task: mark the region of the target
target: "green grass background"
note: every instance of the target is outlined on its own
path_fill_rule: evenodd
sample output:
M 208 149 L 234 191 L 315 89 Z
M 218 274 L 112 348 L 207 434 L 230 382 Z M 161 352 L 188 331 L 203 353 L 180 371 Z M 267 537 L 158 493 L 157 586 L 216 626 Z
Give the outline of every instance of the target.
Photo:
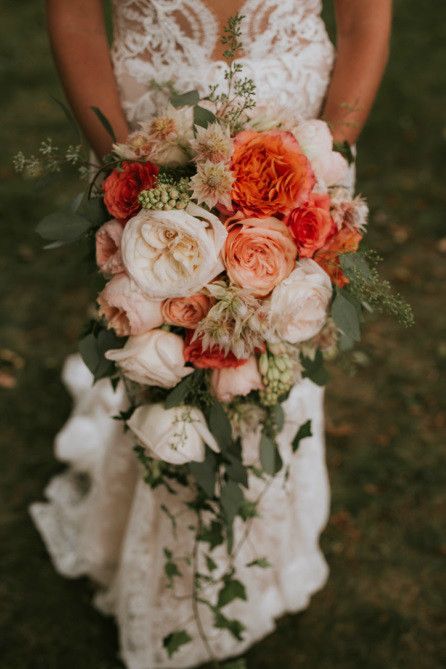
M 416 328 L 404 331 L 384 318 L 370 322 L 361 346 L 359 371 L 352 379 L 336 369 L 327 394 L 328 461 L 333 491 L 331 521 L 321 541 L 332 571 L 328 586 L 314 598 L 307 612 L 280 620 L 277 632 L 251 650 L 248 659 L 250 669 L 294 668 L 317 669 L 435 669 L 446 666 L 444 593 L 445 589 L 445 472 L 443 456 L 446 419 L 445 388 L 440 376 L 446 366 L 446 316 L 441 292 L 444 288 L 446 249 L 445 211 L 446 3 L 438 0 L 397 0 L 391 61 L 377 104 L 359 145 L 358 186 L 372 204 L 369 242 L 386 258 L 382 270 L 415 307 Z M 42 2 L 0 0 L 0 54 L 1 296 L 0 359 L 7 348 L 25 361 L 13 388 L 0 388 L 1 415 L 0 592 L 0 669 L 119 669 L 115 624 L 90 608 L 92 589 L 86 580 L 66 581 L 55 573 L 26 509 L 30 502 L 40 498 L 47 480 L 61 468 L 52 457 L 52 440 L 69 413 L 70 401 L 58 378 L 65 355 L 74 350 L 90 297 L 84 278 L 81 250 L 44 252 L 33 230 L 40 217 L 65 200 L 71 183 L 44 193 L 14 177 L 9 158 L 19 148 L 34 150 L 42 135 L 67 140 L 65 119 L 49 95 L 61 96 L 47 45 Z

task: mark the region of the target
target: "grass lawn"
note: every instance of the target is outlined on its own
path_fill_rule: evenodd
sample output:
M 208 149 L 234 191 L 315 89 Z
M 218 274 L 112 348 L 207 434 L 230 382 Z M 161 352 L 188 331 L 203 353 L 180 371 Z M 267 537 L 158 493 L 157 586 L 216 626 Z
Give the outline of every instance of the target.
M 413 305 L 418 323 L 408 331 L 383 318 L 371 321 L 360 349 L 358 372 L 351 379 L 335 368 L 327 394 L 328 461 L 332 485 L 332 517 L 321 541 L 331 569 L 331 580 L 305 613 L 280 620 L 277 632 L 249 651 L 248 668 L 263 669 L 439 669 L 446 666 L 445 566 L 446 542 L 444 529 L 446 476 L 443 455 L 446 423 L 445 386 L 439 375 L 446 369 L 446 310 L 440 294 L 446 277 L 446 120 L 446 49 L 446 3 L 435 0 L 397 0 L 392 58 L 379 99 L 359 146 L 358 187 L 368 198 L 372 207 L 369 241 L 384 257 L 383 271 Z M 0 669 L 119 669 L 115 625 L 90 608 L 92 589 L 86 580 L 67 581 L 55 574 L 42 543 L 29 518 L 26 507 L 41 496 L 47 480 L 61 468 L 52 457 L 52 440 L 70 411 L 70 401 L 58 378 L 64 357 L 74 350 L 90 297 L 84 281 L 81 250 L 44 252 L 33 230 L 40 217 L 65 200 L 70 184 L 42 193 L 13 176 L 9 158 L 18 149 L 33 150 L 44 135 L 66 140 L 66 122 L 50 95 L 61 96 L 47 46 L 41 2 L 0 0 L 1 155 L 0 160 L 1 273 L 0 376 L 1 447 L 0 562 Z M 24 366 L 12 377 L 4 360 L 13 352 Z

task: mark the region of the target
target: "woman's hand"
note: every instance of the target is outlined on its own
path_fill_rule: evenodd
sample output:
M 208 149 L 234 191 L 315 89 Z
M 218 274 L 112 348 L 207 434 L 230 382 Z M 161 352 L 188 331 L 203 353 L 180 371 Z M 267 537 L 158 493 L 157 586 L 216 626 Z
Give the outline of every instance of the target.
M 48 30 L 55 59 L 67 98 L 84 133 L 96 156 L 100 158 L 111 151 L 112 141 L 91 109 L 94 105 L 99 108 L 111 123 L 118 141 L 124 141 L 128 134 L 128 126 L 120 102 L 118 89 L 112 66 L 105 27 L 102 0 L 46 0 Z
M 392 0 L 335 0 L 337 35 L 337 57 L 322 116 L 330 125 L 336 142 L 355 143 L 366 121 L 378 90 L 388 58 L 392 13 Z

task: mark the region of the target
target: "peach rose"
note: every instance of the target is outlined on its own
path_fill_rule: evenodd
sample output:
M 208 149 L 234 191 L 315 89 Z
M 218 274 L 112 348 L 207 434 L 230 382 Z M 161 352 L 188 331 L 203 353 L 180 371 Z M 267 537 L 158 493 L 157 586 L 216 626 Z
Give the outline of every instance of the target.
M 119 336 L 138 335 L 160 326 L 163 322 L 161 307 L 161 302 L 147 298 L 139 288 L 124 272 L 114 276 L 99 295 L 97 299 L 100 315 L 106 319 L 109 328 L 113 328 Z
M 189 297 L 177 298 L 172 298 L 165 300 L 162 306 L 162 312 L 165 322 L 174 325 L 190 329 L 195 328 L 202 319 L 206 316 L 214 301 L 209 297 L 202 293 L 198 293 Z
M 96 234 L 96 261 L 100 271 L 106 274 L 116 274 L 124 271 L 120 249 L 120 244 L 123 230 L 122 226 L 116 219 L 112 219 L 100 227 Z
M 244 365 L 237 368 L 229 368 L 213 369 L 211 377 L 211 384 L 212 392 L 219 401 L 226 403 L 231 401 L 237 396 L 245 396 L 254 390 L 261 390 L 263 386 L 256 359 L 252 356 Z
M 302 205 L 291 212 L 286 221 L 293 235 L 298 251 L 299 257 L 312 257 L 317 250 L 322 247 L 329 237 L 334 232 L 335 227 L 330 214 L 330 199 L 328 195 L 312 194 L 309 202 Z
M 358 230 L 345 227 L 330 238 L 326 245 L 315 254 L 314 259 L 326 272 L 330 277 L 333 283 L 339 287 L 343 287 L 349 283 L 349 280 L 342 270 L 339 259 L 341 254 L 357 251 L 362 238 L 362 234 Z
M 273 217 L 263 219 L 251 218 L 228 224 L 228 235 L 223 252 L 223 259 L 228 275 L 232 282 L 252 292 L 255 296 L 262 297 L 268 295 L 273 289 L 278 284 L 290 274 L 294 267 L 297 254 L 297 249 L 289 229 L 284 223 Z
M 247 216 L 268 216 L 288 213 L 308 199 L 315 183 L 315 178 L 309 161 L 302 151 L 296 139 L 290 132 L 280 131 L 257 132 L 253 131 L 243 131 L 236 136 L 231 167 L 235 180 L 232 190 L 232 199 L 236 206 Z

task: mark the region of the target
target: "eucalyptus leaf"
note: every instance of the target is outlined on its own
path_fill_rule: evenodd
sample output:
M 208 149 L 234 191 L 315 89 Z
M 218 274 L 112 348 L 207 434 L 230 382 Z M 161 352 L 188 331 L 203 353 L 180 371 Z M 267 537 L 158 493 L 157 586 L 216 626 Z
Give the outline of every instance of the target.
M 264 472 L 270 475 L 274 475 L 282 468 L 282 460 L 278 450 L 277 445 L 272 439 L 263 432 L 260 441 L 260 459 Z
M 226 474 L 230 480 L 234 481 L 241 484 L 246 487 L 248 486 L 248 475 L 247 470 L 240 459 L 231 452 L 226 454 L 226 460 L 227 460 L 225 468 Z
M 350 279 L 354 278 L 355 273 L 357 272 L 363 277 L 367 279 L 371 277 L 371 273 L 370 268 L 364 256 L 360 251 L 356 253 L 348 253 L 340 255 L 340 263 L 343 271 Z
M 44 239 L 52 242 L 67 243 L 74 242 L 87 232 L 91 225 L 89 220 L 77 213 L 66 209 L 68 210 L 60 210 L 46 216 L 40 221 L 36 228 L 37 233 Z
M 198 126 L 206 128 L 208 125 L 217 121 L 216 116 L 210 111 L 198 105 L 194 106 L 194 124 Z
M 172 95 L 170 99 L 170 103 L 176 108 L 187 106 L 193 106 L 199 104 L 200 97 L 198 91 L 194 89 L 181 94 L 176 94 Z
M 338 290 L 331 309 L 332 316 L 337 326 L 343 335 L 340 344 L 342 350 L 347 350 L 353 346 L 355 342 L 360 340 L 360 327 L 357 306 L 345 296 L 349 294 Z
M 299 446 L 301 441 L 304 439 L 312 436 L 312 430 L 311 428 L 312 424 L 312 420 L 308 420 L 303 424 L 301 425 L 296 434 L 292 442 L 292 448 L 293 452 L 296 452 Z
M 282 404 L 278 403 L 270 408 L 270 413 L 275 425 L 275 429 L 279 432 L 283 429 L 285 418 L 284 410 L 283 409 Z
M 229 527 L 232 527 L 232 523 L 240 508 L 244 500 L 244 496 L 240 487 L 236 482 L 229 480 L 223 484 L 220 496 L 221 504 L 226 521 Z
M 86 365 L 92 373 L 95 381 L 105 377 L 113 375 L 115 368 L 115 364 L 105 358 L 105 352 L 114 348 L 121 348 L 124 344 L 127 338 L 119 337 L 111 330 L 101 329 L 96 332 L 94 331 L 87 334 L 79 341 L 79 351 Z
M 164 637 L 163 642 L 163 646 L 170 658 L 176 652 L 184 645 L 192 641 L 192 637 L 184 630 L 178 630 Z
M 230 449 L 232 444 L 232 433 L 230 421 L 221 403 L 215 400 L 210 407 L 207 418 L 209 428 L 216 440 L 223 452 L 224 451 Z
M 193 378 L 194 373 L 193 373 L 187 376 L 180 381 L 170 392 L 167 396 L 164 403 L 165 408 L 168 409 L 184 404 L 185 400 L 188 395 L 193 384 L 192 376 Z
M 215 454 L 207 447 L 205 460 L 202 462 L 193 462 L 189 463 L 189 469 L 192 475 L 198 484 L 208 497 L 213 497 L 215 492 L 217 462 Z

